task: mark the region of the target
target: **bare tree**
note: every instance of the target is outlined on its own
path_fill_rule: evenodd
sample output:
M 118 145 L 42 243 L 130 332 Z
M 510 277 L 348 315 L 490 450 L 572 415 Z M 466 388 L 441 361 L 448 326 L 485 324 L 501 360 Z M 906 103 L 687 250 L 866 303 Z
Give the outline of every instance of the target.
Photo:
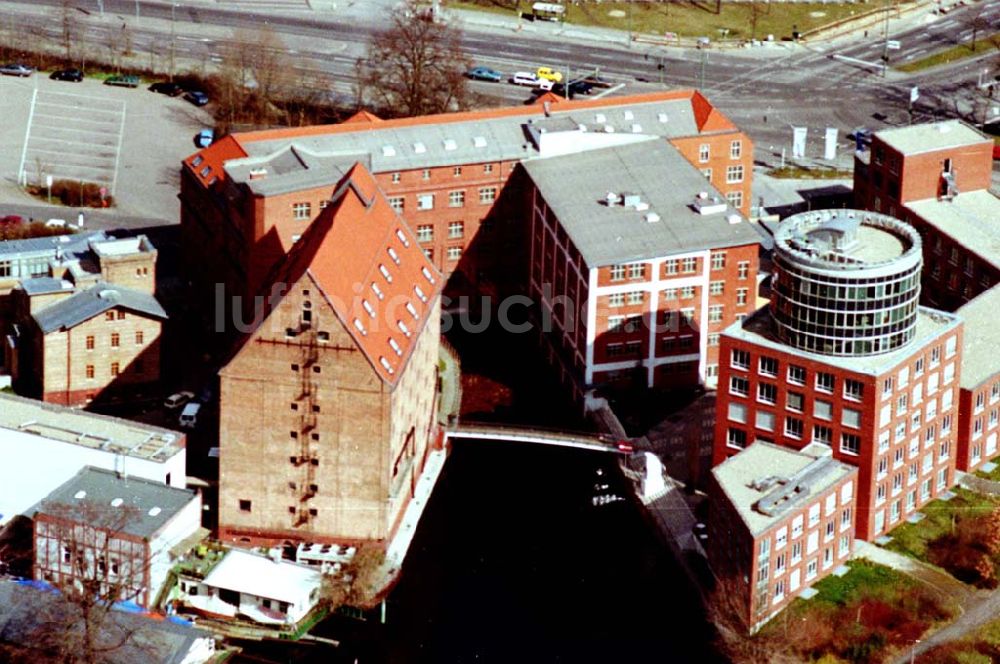
M 767 4 L 758 0 L 753 0 L 748 5 L 750 25 L 751 27 L 751 40 L 756 40 L 757 28 L 760 17 L 769 12 L 769 4 Z
M 717 634 L 716 645 L 720 652 L 731 661 L 737 664 L 790 664 L 801 661 L 790 652 L 785 639 L 780 639 L 770 634 L 750 634 L 749 610 L 750 589 L 735 576 L 728 576 L 719 580 L 708 602 L 708 618 L 714 624 Z
M 147 591 L 149 564 L 146 544 L 127 534 L 128 527 L 141 518 L 138 510 L 128 505 L 113 506 L 82 500 L 75 504 L 45 504 L 36 519 L 35 567 L 60 592 L 43 621 L 38 640 L 45 650 L 59 654 L 62 661 L 78 664 L 96 664 L 106 659 L 109 654 L 133 643 L 138 627 L 110 620 L 115 602 L 138 600 Z
M 968 9 L 962 16 L 961 21 L 971 32 L 969 43 L 969 47 L 971 51 L 975 52 L 977 48 L 977 42 L 980 32 L 987 30 L 991 27 L 991 21 L 985 12 L 988 8 L 986 2 L 979 2 Z
M 61 39 L 65 57 L 68 62 L 72 62 L 72 51 L 77 35 L 77 27 L 76 18 L 74 14 L 74 3 L 70 0 L 63 0 L 61 7 Z
M 293 88 L 295 71 L 286 53 L 287 49 L 279 36 L 269 26 L 261 30 L 253 31 L 237 30 L 231 43 L 224 53 L 220 69 L 221 90 L 224 101 L 229 107 L 226 111 L 230 120 L 247 119 L 257 123 L 272 120 L 281 113 L 275 103 Z
M 389 28 L 375 34 L 369 44 L 366 72 L 370 87 L 382 107 L 388 112 L 406 116 L 426 115 L 464 108 L 467 104 L 467 84 L 464 74 L 470 63 L 461 46 L 461 32 L 456 27 L 439 21 L 418 7 L 414 0 L 410 0 L 391 11 Z

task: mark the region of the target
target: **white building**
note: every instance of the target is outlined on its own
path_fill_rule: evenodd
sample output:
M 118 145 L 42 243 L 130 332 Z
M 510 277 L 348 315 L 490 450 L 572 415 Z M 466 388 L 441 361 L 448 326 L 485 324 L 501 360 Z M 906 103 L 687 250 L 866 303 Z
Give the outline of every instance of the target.
M 185 604 L 198 612 L 219 617 L 233 617 L 240 615 L 259 623 L 275 625 L 294 624 L 306 616 L 319 602 L 322 574 L 316 569 L 251 552 L 233 549 L 200 580 L 183 575 L 180 580 L 181 595 Z
M 186 464 L 185 435 L 152 426 L 10 395 L 2 394 L 0 400 L 0 527 L 15 516 L 24 513 L 86 466 L 107 469 L 179 488 L 186 486 Z

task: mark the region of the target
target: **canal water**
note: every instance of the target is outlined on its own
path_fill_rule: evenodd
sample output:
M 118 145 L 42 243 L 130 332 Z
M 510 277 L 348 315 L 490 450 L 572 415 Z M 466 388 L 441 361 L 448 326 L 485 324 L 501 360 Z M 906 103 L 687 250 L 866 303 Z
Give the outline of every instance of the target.
M 638 662 L 710 664 L 721 661 L 707 645 L 712 635 L 687 580 L 647 526 L 637 506 L 631 500 L 595 505 L 594 495 L 624 495 L 625 489 L 612 456 L 579 450 L 472 440 L 457 442 L 425 512 L 404 567 L 404 574 L 386 604 L 386 624 L 381 626 L 377 613 L 364 622 L 337 616 L 322 623 L 313 633 L 343 641 L 340 648 L 281 645 L 250 648 L 246 662 L 321 662 L 426 664 L 629 663 Z

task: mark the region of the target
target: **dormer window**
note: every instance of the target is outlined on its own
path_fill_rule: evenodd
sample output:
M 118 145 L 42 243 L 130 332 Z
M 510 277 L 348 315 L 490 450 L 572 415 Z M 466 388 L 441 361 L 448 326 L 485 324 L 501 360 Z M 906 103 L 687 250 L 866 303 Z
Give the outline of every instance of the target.
M 411 333 L 408 327 L 402 320 L 396 322 L 400 330 L 407 338 L 411 337 Z
M 359 318 L 355 318 L 353 321 L 354 326 L 363 336 L 367 336 L 367 331 L 364 325 Z
M 400 265 L 401 262 L 398 254 L 392 247 L 388 247 L 387 252 L 390 257 L 396 265 Z
M 384 264 L 379 264 L 379 270 L 382 275 L 388 283 L 392 283 L 392 277 L 389 271 Z
M 370 303 L 366 300 L 362 300 L 362 305 L 365 310 L 371 318 L 375 318 L 376 314 L 374 309 Z
M 403 246 L 408 248 L 410 245 L 409 241 L 406 237 L 405 233 L 400 229 L 396 229 L 396 235 L 397 237 L 403 245 Z
M 379 300 L 383 300 L 385 296 L 384 293 L 376 283 L 372 281 L 371 288 L 373 292 Z
M 402 356 L 403 351 L 400 345 L 391 337 L 387 340 L 390 346 L 397 356 Z
M 422 302 L 426 303 L 428 299 L 427 296 L 419 286 L 415 284 L 414 291 L 417 296 Z
M 380 356 L 379 360 L 381 365 L 386 372 L 390 375 L 394 374 L 394 370 L 388 361 L 384 356 Z
M 418 313 L 416 309 L 411 302 L 407 302 L 405 306 L 406 309 L 414 319 L 418 319 Z
M 435 280 L 432 274 L 426 267 L 422 267 L 422 273 L 429 283 L 434 284 Z

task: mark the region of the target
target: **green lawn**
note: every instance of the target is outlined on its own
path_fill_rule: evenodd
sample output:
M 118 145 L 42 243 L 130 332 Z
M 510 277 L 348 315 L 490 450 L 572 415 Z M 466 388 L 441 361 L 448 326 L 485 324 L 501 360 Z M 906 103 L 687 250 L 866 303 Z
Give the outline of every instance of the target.
M 769 170 L 767 174 L 772 177 L 783 179 L 850 179 L 854 176 L 852 170 L 828 168 L 813 168 L 794 165 L 788 165 L 786 166 Z
M 958 517 L 976 516 L 988 514 L 1000 504 L 996 499 L 960 488 L 954 488 L 956 497 L 949 501 L 934 500 L 921 510 L 927 517 L 917 524 L 903 523 L 890 533 L 892 540 L 885 548 L 911 556 L 919 560 L 928 561 L 928 544 L 941 536 L 951 533 Z
M 971 45 L 967 43 L 960 44 L 919 59 L 894 67 L 903 72 L 913 72 L 964 59 L 995 53 L 1000 46 L 1000 32 L 992 35 L 985 35 L 977 39 L 976 49 L 972 50 Z
M 840 577 L 831 575 L 817 582 L 814 587 L 819 593 L 810 601 L 816 604 L 832 606 L 845 606 L 868 598 L 889 599 L 897 594 L 900 590 L 917 583 L 908 577 L 897 571 L 862 558 L 848 562 L 851 571 Z
M 567 5 L 567 22 L 580 25 L 613 28 L 647 34 L 661 34 L 672 31 L 681 36 L 693 37 L 708 36 L 712 41 L 722 38 L 721 30 L 728 30 L 729 39 L 750 39 L 752 34 L 758 39 L 764 39 L 770 33 L 777 40 L 791 37 L 793 30 L 804 32 L 890 4 L 893 0 L 873 0 L 851 4 L 811 2 L 770 4 L 758 3 L 755 10 L 750 3 L 722 3 L 720 15 L 715 13 L 716 4 L 712 2 L 624 2 L 618 1 L 590 2 Z M 496 12 L 516 17 L 518 11 L 530 12 L 532 2 L 528 0 L 454 0 L 448 4 L 457 8 Z M 757 24 L 755 34 L 752 28 L 752 16 L 756 10 Z

